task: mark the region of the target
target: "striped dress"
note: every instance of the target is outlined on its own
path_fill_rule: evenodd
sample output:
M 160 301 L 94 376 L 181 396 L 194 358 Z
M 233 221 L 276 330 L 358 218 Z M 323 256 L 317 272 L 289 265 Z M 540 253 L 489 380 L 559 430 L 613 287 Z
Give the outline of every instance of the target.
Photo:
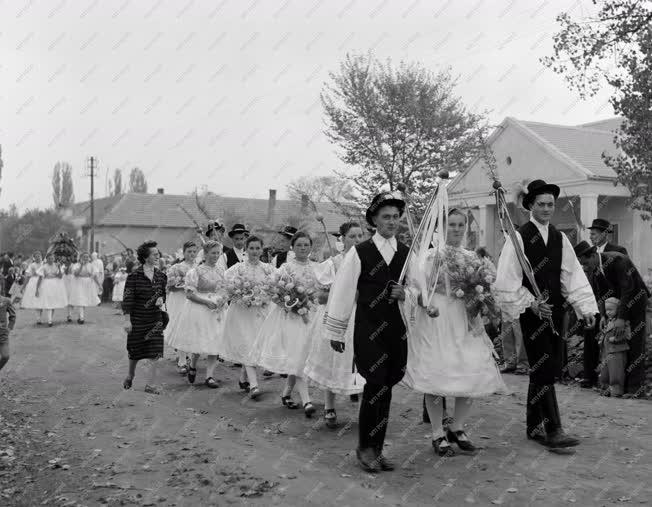
M 127 352 L 130 360 L 151 359 L 162 357 L 164 348 L 163 335 L 161 320 L 161 311 L 155 304 L 156 300 L 161 296 L 165 302 L 167 278 L 163 272 L 155 268 L 152 282 L 144 275 L 143 265 L 138 268 L 128 275 L 125 285 L 122 307 L 124 313 L 130 315 L 132 329 L 127 338 Z

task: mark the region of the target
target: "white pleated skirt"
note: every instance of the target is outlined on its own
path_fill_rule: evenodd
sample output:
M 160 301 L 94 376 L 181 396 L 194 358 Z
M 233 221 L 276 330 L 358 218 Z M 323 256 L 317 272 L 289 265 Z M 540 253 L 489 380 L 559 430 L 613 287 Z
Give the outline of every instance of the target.
M 65 285 L 63 279 L 57 277 L 55 278 L 43 278 L 39 290 L 39 296 L 35 298 L 35 302 L 36 308 L 43 309 L 55 309 L 64 308 L 69 305 Z
M 69 302 L 70 306 L 81 307 L 90 307 L 97 306 L 100 302 L 97 292 L 97 285 L 92 277 L 74 277 L 71 283 Z
M 166 306 L 170 321 L 164 332 L 164 336 L 165 342 L 169 345 L 174 332 L 179 329 L 176 324 L 183 310 L 187 299 L 185 291 L 182 290 L 178 291 L 172 291 L 168 293 L 166 300 Z
M 188 353 L 211 355 L 219 355 L 219 348 L 224 326 L 226 309 L 224 308 L 217 312 L 211 310 L 204 305 L 196 303 L 186 299 L 176 320 L 170 330 L 169 346 Z M 201 296 L 206 297 L 206 293 Z
M 21 303 L 21 307 L 25 309 L 43 309 L 39 306 L 37 306 L 36 296 L 35 295 L 38 276 L 31 276 L 27 282 L 24 290 Z
M 258 307 L 247 307 L 236 302 L 230 304 L 226 314 L 224 331 L 221 337 L 220 350 L 219 355 L 226 360 L 247 365 L 252 365 L 251 360 L 252 352 L 258 333 L 266 319 L 272 309 L 269 307 L 264 308 Z

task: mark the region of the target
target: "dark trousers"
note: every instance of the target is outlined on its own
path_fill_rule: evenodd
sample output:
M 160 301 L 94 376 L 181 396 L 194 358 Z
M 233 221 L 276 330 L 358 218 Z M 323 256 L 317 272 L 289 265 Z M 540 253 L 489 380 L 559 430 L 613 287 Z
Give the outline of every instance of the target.
M 599 315 L 596 319 L 596 326 L 592 329 L 584 329 L 583 336 L 584 336 L 583 351 L 583 379 L 588 380 L 593 384 L 596 383 L 598 375 L 597 370 L 600 360 L 600 347 L 596 338 L 599 332 L 600 327 L 600 319 Z
M 381 453 L 383 447 L 389 418 L 392 393 L 392 386 L 366 383 L 362 395 L 362 401 L 360 406 L 359 419 L 359 448 L 364 449 L 372 448 Z
M 634 394 L 638 393 L 644 388 L 645 382 L 645 356 L 646 334 L 646 321 L 647 297 L 642 297 L 633 306 L 629 312 L 629 319 L 631 331 L 631 338 L 629 342 L 630 349 L 627 353 L 627 365 L 625 373 L 626 377 L 625 382 L 627 393 Z

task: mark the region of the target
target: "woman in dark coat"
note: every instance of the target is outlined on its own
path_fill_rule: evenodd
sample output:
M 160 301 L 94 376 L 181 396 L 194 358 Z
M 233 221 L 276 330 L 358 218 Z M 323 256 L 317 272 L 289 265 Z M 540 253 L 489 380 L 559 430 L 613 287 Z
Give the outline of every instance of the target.
M 157 365 L 157 360 L 163 356 L 164 344 L 163 340 L 164 318 L 162 308 L 165 302 L 167 279 L 166 275 L 158 269 L 160 254 L 156 242 L 149 241 L 142 244 L 137 251 L 137 255 L 140 266 L 129 274 L 125 286 L 122 306 L 126 319 L 124 328 L 127 332 L 127 348 L 129 360 L 129 373 L 122 384 L 125 389 L 131 388 L 138 360 L 146 359 L 150 360 L 150 374 L 146 384 L 145 391 L 149 393 L 160 394 L 159 390 L 155 385 Z

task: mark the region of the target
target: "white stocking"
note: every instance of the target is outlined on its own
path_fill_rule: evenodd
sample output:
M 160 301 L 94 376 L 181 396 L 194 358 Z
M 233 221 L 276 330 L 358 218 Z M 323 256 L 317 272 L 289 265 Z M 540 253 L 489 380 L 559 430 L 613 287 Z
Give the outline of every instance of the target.
M 84 307 L 82 306 L 81 305 L 78 309 L 79 314 L 79 318 L 82 320 L 84 320 Z
M 295 375 L 288 375 L 287 379 L 286 380 L 286 384 L 282 394 L 283 397 L 291 396 L 294 387 L 297 379 Z
M 425 394 L 425 404 L 431 422 L 433 441 L 445 435 L 444 434 L 442 423 L 443 409 L 443 397 L 430 394 Z
M 463 425 L 470 412 L 472 405 L 472 399 L 467 397 L 455 397 L 454 419 L 450 429 L 453 431 L 459 431 L 463 430 Z
M 215 355 L 210 355 L 207 357 L 206 378 L 207 379 L 211 377 L 214 377 L 214 372 L 217 362 L 217 356 Z
M 248 380 L 250 384 L 250 388 L 258 387 L 258 384 L 256 368 L 253 366 L 245 366 L 246 375 Z
M 300 377 L 296 377 L 296 386 L 300 396 L 303 405 L 310 402 L 310 397 L 307 383 Z

